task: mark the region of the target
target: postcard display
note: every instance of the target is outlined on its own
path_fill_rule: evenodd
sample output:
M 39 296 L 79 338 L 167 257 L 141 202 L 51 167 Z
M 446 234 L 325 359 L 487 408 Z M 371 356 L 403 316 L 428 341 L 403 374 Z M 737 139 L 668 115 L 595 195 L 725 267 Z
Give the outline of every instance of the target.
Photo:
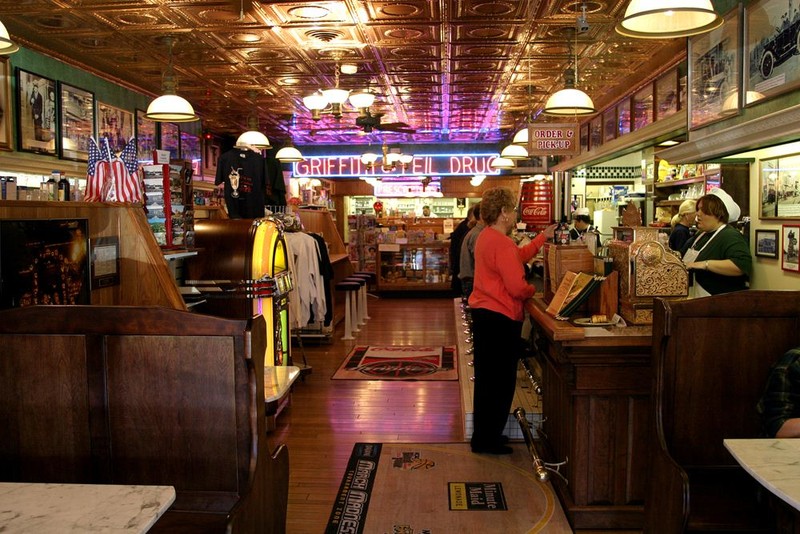
M 348 215 L 349 241 L 347 247 L 350 260 L 356 270 L 362 270 L 372 272 L 377 272 L 376 266 L 377 256 L 377 236 L 376 219 L 375 215 L 362 215 Z
M 145 201 L 145 209 L 148 221 L 159 245 L 165 248 L 191 247 L 194 243 L 194 226 L 193 197 L 191 183 L 191 175 L 183 164 L 164 164 L 162 165 L 142 165 Z

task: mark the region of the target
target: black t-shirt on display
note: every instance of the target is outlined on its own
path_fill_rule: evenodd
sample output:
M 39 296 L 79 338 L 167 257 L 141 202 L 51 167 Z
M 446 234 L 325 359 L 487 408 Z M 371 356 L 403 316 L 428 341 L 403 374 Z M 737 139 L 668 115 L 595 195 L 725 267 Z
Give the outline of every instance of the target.
M 256 218 L 263 217 L 265 213 L 265 187 L 266 171 L 264 157 L 258 152 L 245 148 L 236 147 L 226 152 L 219 158 L 215 184 L 224 183 L 224 197 L 230 218 Z M 231 181 L 231 171 L 238 171 L 238 187 L 234 190 Z

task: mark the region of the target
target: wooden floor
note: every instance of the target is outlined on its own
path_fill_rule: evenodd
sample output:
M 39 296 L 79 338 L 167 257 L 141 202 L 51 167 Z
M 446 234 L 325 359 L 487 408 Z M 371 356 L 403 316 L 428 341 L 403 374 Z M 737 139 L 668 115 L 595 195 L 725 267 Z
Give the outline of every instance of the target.
M 342 326 L 337 327 L 331 344 L 304 341 L 305 355 L 313 371 L 295 385 L 291 406 L 278 417 L 276 430 L 268 435 L 272 450 L 279 443 L 287 443 L 290 459 L 290 479 L 287 534 L 323 534 L 338 487 L 353 445 L 357 442 L 463 442 L 463 426 L 458 381 L 398 382 L 358 380 L 331 380 L 332 375 L 352 346 L 366 344 L 416 345 L 421 344 L 449 345 L 457 343 L 452 298 L 444 295 L 439 298 L 413 298 L 391 297 L 369 299 L 370 319 L 353 341 L 341 342 Z M 295 346 L 292 353 L 295 361 L 303 360 L 299 348 Z

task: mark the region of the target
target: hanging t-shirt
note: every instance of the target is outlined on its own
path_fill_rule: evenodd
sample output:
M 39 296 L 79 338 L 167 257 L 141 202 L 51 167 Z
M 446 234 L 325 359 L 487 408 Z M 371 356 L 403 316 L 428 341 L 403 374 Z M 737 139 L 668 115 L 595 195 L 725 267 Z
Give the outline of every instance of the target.
M 263 156 L 258 152 L 244 148 L 233 148 L 222 155 L 218 162 L 215 184 L 218 185 L 224 182 L 224 196 L 229 217 L 233 219 L 238 218 L 254 218 L 263 217 L 265 213 L 265 162 Z

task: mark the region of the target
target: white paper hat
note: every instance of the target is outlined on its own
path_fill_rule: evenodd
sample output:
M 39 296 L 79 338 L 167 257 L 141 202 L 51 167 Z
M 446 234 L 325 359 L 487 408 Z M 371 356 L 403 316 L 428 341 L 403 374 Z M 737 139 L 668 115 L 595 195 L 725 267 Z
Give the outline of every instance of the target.
M 729 194 L 720 188 L 714 188 L 709 191 L 709 193 L 718 197 L 724 204 L 729 215 L 729 218 L 727 222 L 733 222 L 738 220 L 741 214 L 741 210 L 739 206 Z
M 587 216 L 587 218 L 590 214 L 588 208 L 583 207 L 581 208 L 577 208 L 573 213 L 573 218 L 579 216 Z

